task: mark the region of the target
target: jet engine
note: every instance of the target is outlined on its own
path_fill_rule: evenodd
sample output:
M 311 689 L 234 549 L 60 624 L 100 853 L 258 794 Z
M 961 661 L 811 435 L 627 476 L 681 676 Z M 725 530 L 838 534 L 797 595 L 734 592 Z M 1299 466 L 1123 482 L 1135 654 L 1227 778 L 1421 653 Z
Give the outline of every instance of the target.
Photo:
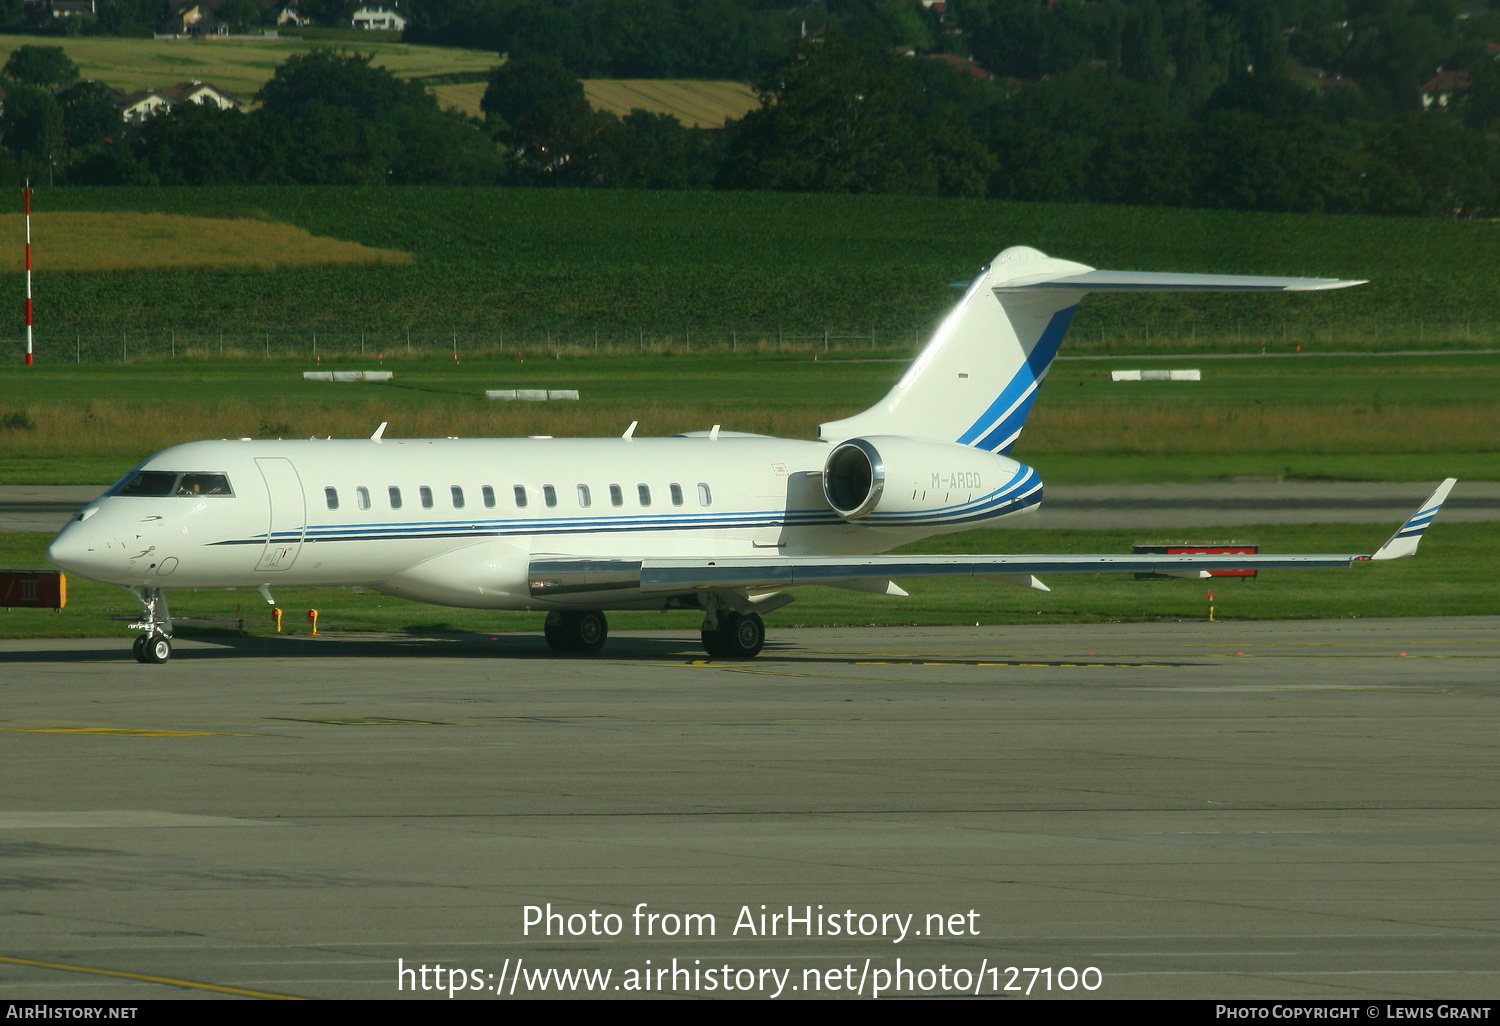
M 825 462 L 822 487 L 828 504 L 846 521 L 894 525 L 950 520 L 958 514 L 974 521 L 1003 515 L 1038 503 L 1042 484 L 1033 470 L 1009 458 L 961 444 L 899 436 L 870 436 L 848 439 L 836 445 Z

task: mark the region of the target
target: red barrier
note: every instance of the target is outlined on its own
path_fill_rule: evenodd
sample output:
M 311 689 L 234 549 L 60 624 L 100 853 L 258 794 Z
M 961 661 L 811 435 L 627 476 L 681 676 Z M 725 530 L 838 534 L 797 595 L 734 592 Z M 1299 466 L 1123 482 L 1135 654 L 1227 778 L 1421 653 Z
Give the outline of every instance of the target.
M 66 602 L 66 577 L 61 571 L 31 570 L 0 570 L 0 606 L 32 608 L 63 609 Z
M 1258 552 L 1258 545 L 1200 545 L 1180 544 L 1144 545 L 1138 544 L 1133 546 L 1134 553 L 1147 553 L 1176 555 L 1197 554 L 1253 554 Z M 1257 571 L 1253 569 L 1244 570 L 1219 570 L 1207 571 L 1211 577 L 1257 577 Z M 1151 574 L 1135 574 L 1137 578 L 1161 577 L 1165 575 Z

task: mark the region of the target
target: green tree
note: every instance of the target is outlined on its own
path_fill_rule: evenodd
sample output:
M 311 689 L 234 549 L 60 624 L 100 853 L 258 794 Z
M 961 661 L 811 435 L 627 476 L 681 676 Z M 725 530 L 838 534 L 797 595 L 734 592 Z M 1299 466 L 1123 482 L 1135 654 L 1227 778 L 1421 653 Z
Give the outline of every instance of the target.
M 109 89 L 100 82 L 82 80 L 57 93 L 56 98 L 62 113 L 64 136 L 69 149 L 96 145 L 119 138 L 122 133 L 122 120 Z
M 0 128 L 5 144 L 29 174 L 52 174 L 54 159 L 61 156 L 63 139 L 63 115 L 61 107 L 48 89 L 38 86 L 16 83 L 7 88 L 3 113 L 0 117 Z
M 151 181 L 164 185 L 218 185 L 251 182 L 255 180 L 255 169 L 247 158 L 246 138 L 249 116 L 240 110 L 219 108 L 212 104 L 181 103 L 146 120 L 139 128 L 136 146 L 140 166 Z
M 598 133 L 585 158 L 592 162 L 600 183 L 611 187 L 661 189 L 703 189 L 712 184 L 720 154 L 716 136 L 700 130 L 687 128 L 670 115 L 649 113 L 638 108 Z
M 508 61 L 491 72 L 486 90 L 481 100 L 481 108 L 489 118 L 498 120 L 504 128 L 512 128 L 544 102 L 555 101 L 581 100 L 584 95 L 582 84 L 577 77 L 555 58 L 544 57 L 523 57 Z
M 15 81 L 40 86 L 66 86 L 79 78 L 79 69 L 68 57 L 62 47 L 25 45 L 13 51 L 0 73 Z
M 936 115 L 924 121 L 919 115 L 924 100 L 907 60 L 855 40 L 835 38 L 802 45 L 759 86 L 763 107 L 748 114 L 733 131 L 719 183 L 727 187 L 839 192 L 973 193 L 973 184 L 984 180 L 993 166 L 988 154 L 974 142 L 968 128 Z
M 397 78 L 383 68 L 372 66 L 374 56 L 321 49 L 288 57 L 256 95 L 262 110 L 294 121 L 317 108 L 340 108 L 360 117 L 379 120 L 399 106 L 414 106 L 437 110 L 436 101 L 417 83 Z
M 253 143 L 246 155 L 257 162 L 259 179 L 310 184 L 387 184 L 399 182 L 473 182 L 498 180 L 504 168 L 499 154 L 477 127 L 442 109 L 420 84 L 397 78 L 384 69 L 372 66 L 373 56 L 319 50 L 289 57 L 257 95 L 262 107 L 254 114 Z

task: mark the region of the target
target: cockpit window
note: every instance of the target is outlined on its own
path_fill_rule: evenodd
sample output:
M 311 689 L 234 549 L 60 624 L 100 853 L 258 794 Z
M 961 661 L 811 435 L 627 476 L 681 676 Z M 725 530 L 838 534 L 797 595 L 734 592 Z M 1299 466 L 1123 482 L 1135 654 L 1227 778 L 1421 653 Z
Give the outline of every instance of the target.
M 198 495 L 227 496 L 232 494 L 226 475 L 219 474 L 185 473 L 178 484 L 176 494 L 181 495 Z
M 207 473 L 184 473 L 153 471 L 140 471 L 127 481 L 115 494 L 123 496 L 232 496 L 233 492 L 226 475 Z
M 163 496 L 173 494 L 180 474 L 151 471 L 141 471 L 123 485 L 117 494 L 131 496 Z

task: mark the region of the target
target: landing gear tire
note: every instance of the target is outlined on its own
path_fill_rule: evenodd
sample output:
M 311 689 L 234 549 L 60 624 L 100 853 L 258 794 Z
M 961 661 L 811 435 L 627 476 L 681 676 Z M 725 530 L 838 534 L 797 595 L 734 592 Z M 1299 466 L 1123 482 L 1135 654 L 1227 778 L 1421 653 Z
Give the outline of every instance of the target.
M 591 654 L 602 650 L 608 635 L 608 624 L 604 613 L 599 611 L 553 611 L 548 614 L 544 626 L 544 636 L 549 646 L 556 652 Z
M 718 628 L 701 630 L 702 645 L 711 657 L 725 659 L 746 660 L 756 657 L 762 650 L 765 637 L 765 629 L 761 617 L 755 613 L 743 614 L 732 612 L 720 615 Z
M 149 664 L 161 664 L 166 662 L 170 659 L 172 651 L 171 640 L 164 636 L 157 636 L 153 637 L 143 636 L 136 639 L 132 646 L 134 656 L 138 662 Z
M 133 657 L 139 662 L 147 664 L 159 664 L 167 662 L 171 658 L 172 647 L 171 642 L 172 622 L 162 590 L 154 587 L 127 588 L 142 605 L 142 616 L 140 622 L 130 624 L 130 629 L 142 631 L 132 644 Z

